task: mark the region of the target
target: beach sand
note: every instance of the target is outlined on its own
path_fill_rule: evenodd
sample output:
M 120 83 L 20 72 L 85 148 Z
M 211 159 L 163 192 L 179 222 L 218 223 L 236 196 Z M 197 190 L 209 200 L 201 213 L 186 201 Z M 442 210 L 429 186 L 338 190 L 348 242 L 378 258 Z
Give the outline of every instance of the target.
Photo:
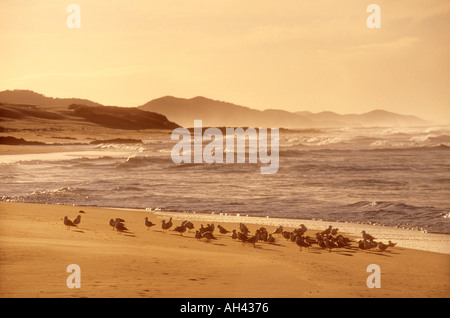
M 186 214 L 57 205 L 0 202 L 0 297 L 99 297 L 106 298 L 129 297 L 186 298 L 212 297 L 266 298 L 341 297 L 450 297 L 450 254 L 429 252 L 397 246 L 384 252 L 376 251 L 363 252 L 353 242 L 353 248 L 328 251 L 316 247 L 300 250 L 296 244 L 275 235 L 277 244 L 257 243 L 255 248 L 251 245 L 232 240 L 229 234 L 221 236 L 216 229 L 215 234 L 218 239 L 209 243 L 196 240 L 193 232 L 185 232 L 182 236 L 172 229 L 163 234 L 160 221 L 174 215 L 174 226 L 179 225 L 183 219 L 192 219 L 196 228 L 209 223 L 220 224 L 229 230 L 239 228 L 239 222 L 243 222 L 253 231 L 261 226 L 256 222 L 257 218 L 229 217 L 220 222 L 217 215 Z M 81 288 L 68 288 L 66 282 L 70 274 L 66 271 L 69 264 L 78 264 L 81 270 Z M 368 288 L 366 282 L 371 272 L 366 272 L 369 264 L 378 264 L 381 270 L 381 288 Z M 109 226 L 109 218 L 125 218 L 125 224 L 132 233 L 119 234 Z M 67 229 L 63 222 L 64 215 L 73 220 L 79 213 L 79 209 L 83 211 L 78 229 Z M 319 229 L 308 229 L 307 235 L 311 235 L 326 228 L 329 223 L 317 222 Z M 271 233 L 282 220 L 271 219 L 274 225 L 265 226 Z M 157 225 L 149 229 L 144 226 L 144 216 Z M 369 227 L 365 229 L 372 234 L 375 227 Z M 291 220 L 297 227 L 301 221 Z

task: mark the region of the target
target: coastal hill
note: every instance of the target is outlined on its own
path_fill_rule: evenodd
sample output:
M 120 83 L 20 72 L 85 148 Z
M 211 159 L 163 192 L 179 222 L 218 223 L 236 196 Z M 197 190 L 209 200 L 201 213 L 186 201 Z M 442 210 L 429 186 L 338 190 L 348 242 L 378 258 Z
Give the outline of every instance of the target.
M 146 111 L 133 107 L 103 106 L 92 101 L 73 98 L 68 99 L 50 98 L 40 94 L 29 91 L 9 91 L 5 92 L 0 92 L 0 118 L 1 126 L 11 126 L 12 122 L 15 122 L 15 127 L 29 128 L 38 124 L 41 126 L 46 125 L 51 128 L 58 126 L 64 126 L 68 127 L 92 125 L 108 128 L 129 130 L 150 129 L 167 129 L 172 130 L 180 126 L 172 121 L 168 120 L 166 116 L 154 112 Z

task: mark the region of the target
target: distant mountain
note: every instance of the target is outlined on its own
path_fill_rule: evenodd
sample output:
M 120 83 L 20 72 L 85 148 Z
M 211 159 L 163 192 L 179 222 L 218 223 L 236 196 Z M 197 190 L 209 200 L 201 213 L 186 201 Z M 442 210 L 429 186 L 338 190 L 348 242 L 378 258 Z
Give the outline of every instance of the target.
M 217 127 L 227 126 L 238 127 L 266 127 L 270 128 L 279 127 L 287 128 L 308 127 L 313 126 L 313 122 L 305 117 L 287 111 L 274 109 L 261 111 L 242 106 L 236 105 L 231 103 L 209 99 L 204 97 L 197 97 L 189 99 L 167 96 L 150 101 L 138 108 L 159 113 L 166 115 L 171 120 L 176 122 L 184 127 L 193 127 L 195 119 L 202 119 L 202 126 Z
M 327 126 L 420 126 L 429 124 L 431 123 L 415 116 L 403 115 L 383 110 L 375 110 L 373 111 L 361 114 L 347 114 L 343 115 L 332 112 L 326 112 L 314 113 L 301 111 L 295 113 L 306 117 L 312 121 L 320 123 Z
M 352 126 L 418 126 L 430 124 L 430 123 L 415 116 L 402 115 L 382 110 L 377 110 L 362 114 L 353 114 L 343 115 L 328 111 L 318 113 L 314 113 L 306 111 L 294 112 L 273 109 L 261 111 L 221 101 L 214 100 L 203 97 L 197 97 L 190 99 L 178 98 L 171 96 L 167 96 L 150 101 L 138 108 L 152 111 L 166 115 L 169 119 L 174 121 L 185 127 L 192 127 L 195 119 L 202 119 L 204 126 L 220 127 L 224 126 L 247 127 L 274 127 L 295 129 L 296 128 L 318 128 Z
M 8 90 L 0 92 L 0 102 L 4 103 L 15 104 L 43 105 L 50 106 L 68 106 L 72 104 L 80 104 L 88 106 L 101 106 L 100 104 L 93 102 L 89 100 L 76 98 L 59 98 L 47 97 L 44 95 L 28 90 Z

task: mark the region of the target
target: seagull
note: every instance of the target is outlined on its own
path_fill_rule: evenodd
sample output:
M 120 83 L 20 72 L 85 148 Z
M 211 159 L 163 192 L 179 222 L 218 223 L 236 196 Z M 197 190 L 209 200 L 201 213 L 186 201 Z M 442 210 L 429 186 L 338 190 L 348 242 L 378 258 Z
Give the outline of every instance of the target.
M 358 243 L 358 247 L 362 250 L 366 250 L 365 243 L 363 240 L 359 240 Z
M 313 244 L 317 244 L 317 241 L 313 239 L 309 236 L 306 236 L 304 239 L 305 242 L 311 245 Z
M 338 235 L 336 239 L 337 239 L 337 244 L 339 248 L 350 246 L 351 244 L 345 240 L 345 239 L 342 235 Z
M 378 243 L 374 241 L 370 241 L 364 240 L 365 248 L 367 250 L 369 250 L 373 248 L 378 246 Z
M 232 239 L 236 239 L 238 235 L 237 234 L 236 230 L 234 228 L 232 231 L 232 236 L 231 234 Z
M 161 226 L 164 233 L 164 230 L 168 230 L 172 225 L 172 218 L 170 218 L 169 222 L 165 223 L 167 222 L 164 220 L 160 221 L 162 222 L 162 226 Z
M 112 228 L 113 231 L 115 227 L 114 228 L 115 222 L 115 220 L 111 218 L 109 222 L 109 224 Z
M 76 225 L 78 225 L 80 223 L 81 219 L 81 215 L 79 215 L 74 219 L 73 223 Z
M 81 210 L 79 210 L 79 213 L 87 213 L 85 211 Z
M 246 234 L 250 232 L 246 225 L 242 223 L 240 223 L 240 231 L 245 234 Z
M 166 223 L 167 229 L 171 228 L 173 224 L 172 221 L 172 217 L 170 217 L 169 222 Z
M 337 235 L 337 233 L 339 229 L 337 228 L 333 228 L 331 232 L 331 235 Z
M 281 234 L 283 231 L 283 226 L 280 225 L 272 234 Z
M 216 240 L 217 240 L 211 232 L 204 232 L 202 236 L 202 237 L 207 239 L 205 240 L 208 242 L 210 242 L 211 239 Z
M 64 218 L 64 223 L 67 227 L 68 230 L 71 226 L 76 227 L 77 227 L 76 223 L 75 225 L 71 220 L 70 221 L 66 215 Z
M 322 232 L 321 234 L 326 235 L 327 235 L 331 234 L 332 230 L 332 226 L 330 224 L 329 227 Z
M 324 239 L 324 243 L 327 248 L 329 248 L 329 251 L 330 253 L 332 248 L 336 248 L 338 247 L 337 244 L 336 244 L 328 239 L 328 237 L 325 237 Z
M 398 244 L 396 243 L 394 243 L 390 241 L 388 241 L 388 245 L 391 247 L 393 247 Z
M 375 238 L 369 234 L 368 234 L 364 231 L 361 232 L 363 235 L 364 240 L 373 241 Z
M 247 238 L 245 242 L 248 243 L 254 244 L 253 245 L 254 248 L 255 246 L 255 242 L 256 244 L 257 240 L 256 236 L 252 236 L 248 238 Z
M 302 249 L 302 247 L 305 247 L 309 249 L 309 247 L 312 245 L 304 241 L 304 238 L 300 236 L 297 236 L 295 242 L 300 248 L 300 252 Z
M 219 224 L 217 227 L 218 227 L 220 233 L 222 234 L 226 234 L 230 232 L 230 231 L 227 230 Z
M 148 220 L 148 217 L 143 218 L 145 219 L 145 225 L 147 228 L 147 229 L 151 227 L 157 225 Z
M 390 245 L 383 244 L 382 242 L 378 242 L 378 247 L 381 251 L 385 251 Z
M 196 230 L 195 234 L 195 238 L 198 240 L 200 240 L 202 237 L 201 233 L 198 231 L 200 230 Z
M 244 243 L 247 239 L 247 235 L 243 233 L 239 232 L 237 234 L 237 239 L 243 242 Z
M 290 236 L 291 232 L 285 231 L 284 231 L 281 233 L 284 238 L 286 239 L 290 239 Z
M 273 234 L 269 234 L 267 239 L 268 243 L 275 243 L 275 238 L 271 235 Z
M 175 231 L 179 232 L 182 237 L 182 232 L 183 234 L 186 230 L 186 226 L 185 225 L 182 225 L 175 227 L 174 230 Z
M 300 224 L 300 228 L 301 228 L 303 233 L 305 233 L 307 231 L 307 227 L 303 224 Z
M 261 227 L 260 230 L 260 240 L 265 241 L 269 240 L 268 239 L 268 231 L 263 227 Z
M 290 235 L 290 240 L 291 242 L 295 242 L 297 237 L 301 235 L 298 235 L 293 232 L 291 232 Z
M 323 238 L 320 236 L 318 236 L 317 239 L 318 244 L 321 248 L 325 248 L 327 247 L 325 243 Z
M 192 222 L 188 221 L 183 221 L 182 224 L 183 225 L 188 229 L 190 230 L 194 229 L 194 226 Z
M 214 224 L 207 224 L 207 227 L 205 229 L 206 232 L 210 232 L 213 233 L 215 228 Z
M 123 223 L 118 220 L 120 219 L 116 219 L 115 224 L 114 223 L 115 229 L 119 232 L 123 232 L 128 231 L 128 230 Z

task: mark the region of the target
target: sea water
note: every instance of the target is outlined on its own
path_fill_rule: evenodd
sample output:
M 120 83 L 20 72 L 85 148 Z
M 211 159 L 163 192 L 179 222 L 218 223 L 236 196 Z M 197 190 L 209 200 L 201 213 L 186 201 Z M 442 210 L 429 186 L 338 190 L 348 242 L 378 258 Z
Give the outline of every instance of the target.
M 145 138 L 142 144 L 114 144 L 63 146 L 73 148 L 73 152 L 0 156 L 0 200 L 4 201 L 115 207 L 120 208 L 157 209 L 182 212 L 229 213 L 254 216 L 333 221 L 373 224 L 407 228 L 430 232 L 450 234 L 450 127 L 384 128 L 349 128 L 310 130 L 280 131 L 278 172 L 274 174 L 260 174 L 261 163 L 206 164 L 175 164 L 170 157 L 175 142 L 169 139 L 171 135 Z

